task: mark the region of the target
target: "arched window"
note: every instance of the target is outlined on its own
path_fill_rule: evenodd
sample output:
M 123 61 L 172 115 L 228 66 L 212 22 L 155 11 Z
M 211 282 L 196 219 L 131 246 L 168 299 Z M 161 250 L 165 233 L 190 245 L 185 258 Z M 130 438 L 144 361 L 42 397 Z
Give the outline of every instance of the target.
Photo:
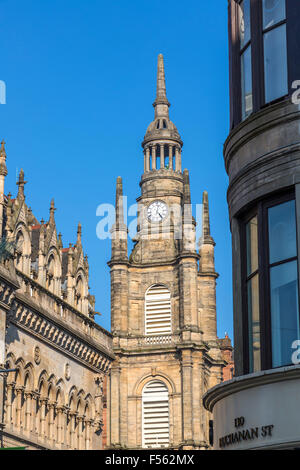
M 161 285 L 154 285 L 146 292 L 145 299 L 145 335 L 150 336 L 164 335 L 168 335 L 172 333 L 171 316 L 171 295 L 169 290 L 165 286 Z
M 152 448 L 169 447 L 169 396 L 167 387 L 162 381 L 154 380 L 145 385 L 142 394 L 142 430 L 143 448 Z

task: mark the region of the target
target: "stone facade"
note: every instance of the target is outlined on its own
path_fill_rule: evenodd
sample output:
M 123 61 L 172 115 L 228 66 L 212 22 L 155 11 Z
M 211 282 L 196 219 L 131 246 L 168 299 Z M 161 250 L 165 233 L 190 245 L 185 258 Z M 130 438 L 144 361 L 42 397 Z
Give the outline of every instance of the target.
M 110 415 L 108 420 L 107 447 L 137 449 L 148 447 L 159 447 L 159 416 L 154 414 L 149 429 L 145 431 L 146 421 L 150 419 L 144 409 L 144 398 L 147 385 L 152 384 L 162 387 L 168 396 L 168 404 L 163 419 L 165 446 L 177 449 L 209 449 L 209 416 L 202 404 L 202 397 L 207 390 L 222 381 L 222 368 L 226 365 L 217 335 L 216 314 L 216 274 L 214 260 L 214 241 L 211 237 L 207 193 L 203 193 L 203 234 L 196 250 L 195 220 L 192 216 L 189 177 L 188 170 L 181 170 L 181 152 L 183 143 L 175 126 L 169 119 L 169 103 L 166 96 L 163 58 L 161 54 L 158 59 L 157 96 L 154 103 L 155 119 L 149 126 L 142 145 L 144 150 L 144 173 L 141 179 L 141 196 L 137 199 L 139 217 L 135 245 L 129 257 L 127 251 L 127 228 L 124 223 L 122 178 L 118 177 L 116 196 L 116 222 L 113 228 L 112 255 L 109 265 L 111 270 L 111 315 L 114 353 L 116 358 L 112 365 L 108 394 Z M 151 311 L 153 327 L 158 333 L 147 333 L 147 296 L 154 289 L 162 289 L 166 298 L 170 297 L 171 327 L 167 334 L 166 310 L 164 310 L 164 320 L 159 319 L 159 311 Z M 156 221 L 160 208 L 168 213 L 167 218 Z M 151 206 L 154 202 L 154 219 L 151 220 Z M 153 443 L 155 428 L 157 432 L 157 444 Z
M 84 257 L 81 240 L 81 227 L 79 223 L 76 244 L 63 249 L 61 235 L 57 235 L 54 214 L 54 201 L 51 202 L 49 221 L 38 222 L 25 202 L 24 185 L 24 174 L 22 170 L 18 182 L 18 193 L 15 199 L 4 195 L 4 179 L 7 173 L 5 148 L 2 142 L 0 157 L 1 185 L 0 231 L 3 236 L 0 248 L 0 368 L 12 369 L 16 371 L 0 375 L 0 399 L 1 447 L 25 446 L 29 449 L 102 449 L 103 422 L 104 384 L 113 357 L 111 335 L 95 322 L 95 299 L 89 294 L 88 281 L 89 271 L 87 257 Z
M 144 173 L 141 179 L 141 194 L 137 201 L 139 218 L 134 247 L 129 257 L 127 246 L 128 229 L 124 222 L 122 178 L 117 179 L 116 221 L 112 229 L 112 255 L 109 263 L 111 276 L 111 311 L 112 333 L 107 332 L 95 322 L 95 301 L 88 288 L 89 268 L 87 257 L 83 253 L 80 223 L 78 227 L 76 243 L 64 249 L 61 235 L 56 232 L 54 200 L 50 206 L 49 220 L 38 222 L 25 201 L 25 186 L 24 171 L 20 171 L 17 196 L 5 195 L 6 157 L 4 141 L 0 151 L 0 350 L 0 367 L 13 370 L 0 375 L 0 424 L 1 447 L 25 446 L 30 449 L 85 449 L 163 447 L 178 449 L 210 449 L 209 434 L 210 413 L 203 408 L 202 399 L 205 392 L 227 377 L 233 368 L 223 369 L 231 358 L 231 345 L 217 338 L 216 313 L 216 274 L 214 260 L 214 241 L 210 233 L 208 194 L 203 194 L 203 231 L 196 250 L 196 221 L 192 218 L 189 173 L 181 168 L 181 152 L 183 144 L 176 128 L 169 118 L 169 103 L 166 97 L 163 57 L 159 55 L 155 119 L 148 128 L 144 141 Z M 152 387 L 157 401 L 159 392 L 165 397 L 161 416 L 146 416 L 153 413 L 152 401 L 146 401 L 144 393 Z M 150 221 L 152 203 L 154 219 L 159 213 L 158 207 L 163 207 L 167 215 L 161 222 Z M 153 444 L 153 426 L 160 429 Z M 159 299 L 160 307 L 153 309 L 153 299 Z

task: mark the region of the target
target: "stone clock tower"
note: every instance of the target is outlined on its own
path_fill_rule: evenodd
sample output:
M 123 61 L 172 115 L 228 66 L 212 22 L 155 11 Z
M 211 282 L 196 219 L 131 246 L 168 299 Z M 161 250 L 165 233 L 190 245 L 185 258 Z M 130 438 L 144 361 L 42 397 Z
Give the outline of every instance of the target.
M 209 448 L 209 413 L 203 408 L 202 397 L 207 390 L 221 381 L 223 362 L 217 337 L 216 318 L 216 275 L 214 263 L 214 241 L 210 234 L 209 214 L 207 192 L 203 193 L 203 213 L 202 236 L 198 244 L 199 249 L 197 253 L 196 224 L 191 212 L 189 174 L 187 170 L 182 171 L 181 156 L 183 143 L 176 127 L 169 119 L 169 103 L 166 92 L 163 56 L 158 56 L 157 94 L 154 104 L 155 118 L 148 128 L 142 145 L 144 150 L 144 172 L 140 181 L 141 193 L 137 200 L 139 217 L 135 245 L 129 257 L 127 250 L 128 227 L 124 224 L 122 179 L 118 177 L 116 196 L 116 221 L 113 227 L 112 256 L 109 264 L 111 271 L 111 315 L 114 352 L 116 359 L 112 366 L 108 394 L 108 447 L 137 449 L 144 448 L 204 449 Z

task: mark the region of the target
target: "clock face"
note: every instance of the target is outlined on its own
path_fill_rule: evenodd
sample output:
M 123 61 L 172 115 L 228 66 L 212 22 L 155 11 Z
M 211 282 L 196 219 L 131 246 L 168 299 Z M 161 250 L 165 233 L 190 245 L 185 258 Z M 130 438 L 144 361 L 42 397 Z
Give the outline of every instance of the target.
M 160 201 L 155 201 L 149 205 L 147 212 L 147 216 L 150 221 L 153 222 L 159 222 L 163 220 L 167 217 L 168 213 L 168 208 L 166 204 L 164 202 Z

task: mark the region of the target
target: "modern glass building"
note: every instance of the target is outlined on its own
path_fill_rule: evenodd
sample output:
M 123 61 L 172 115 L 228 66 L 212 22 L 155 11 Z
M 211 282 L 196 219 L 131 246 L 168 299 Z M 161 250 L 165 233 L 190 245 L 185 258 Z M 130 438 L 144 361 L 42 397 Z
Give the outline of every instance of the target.
M 232 237 L 235 348 L 235 362 L 236 378 L 209 391 L 204 400 L 206 406 L 214 415 L 215 448 L 242 449 L 265 448 L 300 448 L 300 411 L 297 400 L 300 393 L 300 365 L 299 270 L 300 236 L 300 0 L 228 0 L 229 12 L 230 86 L 230 133 L 224 145 L 225 168 L 229 176 L 228 200 Z

